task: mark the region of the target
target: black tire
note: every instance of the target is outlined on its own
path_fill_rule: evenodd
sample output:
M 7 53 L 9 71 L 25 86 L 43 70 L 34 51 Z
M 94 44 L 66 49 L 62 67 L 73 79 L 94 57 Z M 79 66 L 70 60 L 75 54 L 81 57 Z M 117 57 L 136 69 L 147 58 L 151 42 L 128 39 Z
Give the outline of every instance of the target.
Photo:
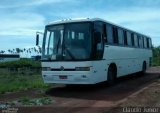
M 116 73 L 117 75 L 116 68 L 113 66 L 109 66 L 108 71 L 107 82 L 110 86 L 111 85 L 115 84 L 116 80 Z
M 142 71 L 143 76 L 146 72 L 146 62 L 143 62 Z
M 138 74 L 138 76 L 142 76 L 145 75 L 146 69 L 146 62 L 143 62 L 142 69 Z

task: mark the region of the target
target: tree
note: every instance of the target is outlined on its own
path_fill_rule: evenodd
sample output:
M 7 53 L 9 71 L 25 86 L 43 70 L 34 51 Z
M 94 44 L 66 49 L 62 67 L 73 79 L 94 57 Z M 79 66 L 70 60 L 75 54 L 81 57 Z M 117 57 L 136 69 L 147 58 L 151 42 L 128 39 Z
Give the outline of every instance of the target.
M 21 51 L 21 49 L 20 48 L 16 48 L 16 53 L 18 53 L 18 55 Z
M 6 52 L 3 50 L 1 50 L 0 53 L 3 54 Z
M 153 47 L 152 51 L 153 49 L 153 57 L 160 57 L 160 46 L 156 47 Z
M 160 65 L 160 46 L 156 47 L 154 47 L 152 48 L 153 52 L 153 65 L 157 66 Z

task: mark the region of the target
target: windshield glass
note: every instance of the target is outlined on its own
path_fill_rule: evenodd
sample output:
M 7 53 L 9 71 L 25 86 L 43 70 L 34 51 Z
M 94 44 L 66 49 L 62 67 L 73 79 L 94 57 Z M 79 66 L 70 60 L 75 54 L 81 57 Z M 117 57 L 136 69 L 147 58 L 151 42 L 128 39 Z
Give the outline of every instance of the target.
M 90 23 L 67 23 L 69 24 L 59 25 L 51 25 L 46 27 L 44 39 L 43 46 L 42 57 L 43 61 L 44 59 L 49 60 L 85 60 L 89 59 L 91 56 L 91 36 L 90 27 Z

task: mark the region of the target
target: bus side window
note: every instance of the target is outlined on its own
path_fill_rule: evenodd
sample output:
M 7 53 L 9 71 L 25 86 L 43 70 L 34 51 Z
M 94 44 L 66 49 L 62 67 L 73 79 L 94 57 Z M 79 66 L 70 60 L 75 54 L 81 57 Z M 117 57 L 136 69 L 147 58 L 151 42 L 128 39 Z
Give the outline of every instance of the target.
M 135 33 L 134 36 L 135 47 L 138 47 L 138 42 L 137 35 Z
M 146 38 L 147 44 L 147 48 L 149 48 L 149 38 L 148 37 Z
M 139 42 L 140 48 L 143 48 L 143 39 L 141 35 L 139 38 Z
M 129 32 L 127 32 L 127 42 L 130 47 L 132 45 L 131 40 L 131 33 Z
M 141 47 L 140 44 L 140 37 L 141 36 L 137 35 L 137 40 L 139 49 Z
M 108 24 L 107 23 L 106 28 L 107 39 L 107 43 L 112 44 L 113 43 L 112 32 L 112 26 Z
M 144 48 L 144 38 L 145 37 L 141 36 L 142 42 L 142 48 Z
M 144 48 L 147 48 L 147 39 L 148 38 L 144 37 Z
M 113 36 L 113 40 L 114 44 L 118 44 L 118 31 L 116 27 L 112 27 L 113 31 L 112 29 Z
M 123 30 L 119 28 L 118 31 L 118 36 L 119 44 L 122 45 L 124 44 L 124 37 Z
M 149 39 L 149 47 L 151 50 L 152 46 L 152 42 L 150 38 Z
M 131 33 L 131 40 L 132 46 L 135 46 L 134 33 Z
M 139 47 L 142 48 L 142 46 L 141 42 L 142 44 L 141 37 L 140 35 L 138 41 L 139 39 Z
M 124 45 L 128 45 L 127 40 L 127 32 L 125 31 L 123 31 L 124 37 Z

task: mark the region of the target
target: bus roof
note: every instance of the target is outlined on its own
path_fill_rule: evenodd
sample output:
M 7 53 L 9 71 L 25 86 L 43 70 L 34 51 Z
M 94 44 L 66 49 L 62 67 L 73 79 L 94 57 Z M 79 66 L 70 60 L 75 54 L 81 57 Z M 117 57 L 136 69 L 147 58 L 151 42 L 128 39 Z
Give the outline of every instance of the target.
M 74 18 L 72 19 L 67 19 L 54 21 L 49 23 L 48 25 L 52 25 L 59 24 L 68 23 L 79 22 L 83 22 L 96 21 L 101 19 L 91 18 L 93 19 L 87 18 Z
M 82 22 L 89 22 L 100 21 L 104 22 L 108 24 L 110 24 L 123 29 L 129 31 L 136 33 L 140 35 L 142 35 L 150 38 L 150 36 L 145 35 L 130 29 L 123 27 L 113 23 L 100 18 L 74 18 L 72 19 L 67 19 L 54 21 L 49 23 L 47 26 L 49 25 L 53 25 L 62 24 L 69 23 Z

